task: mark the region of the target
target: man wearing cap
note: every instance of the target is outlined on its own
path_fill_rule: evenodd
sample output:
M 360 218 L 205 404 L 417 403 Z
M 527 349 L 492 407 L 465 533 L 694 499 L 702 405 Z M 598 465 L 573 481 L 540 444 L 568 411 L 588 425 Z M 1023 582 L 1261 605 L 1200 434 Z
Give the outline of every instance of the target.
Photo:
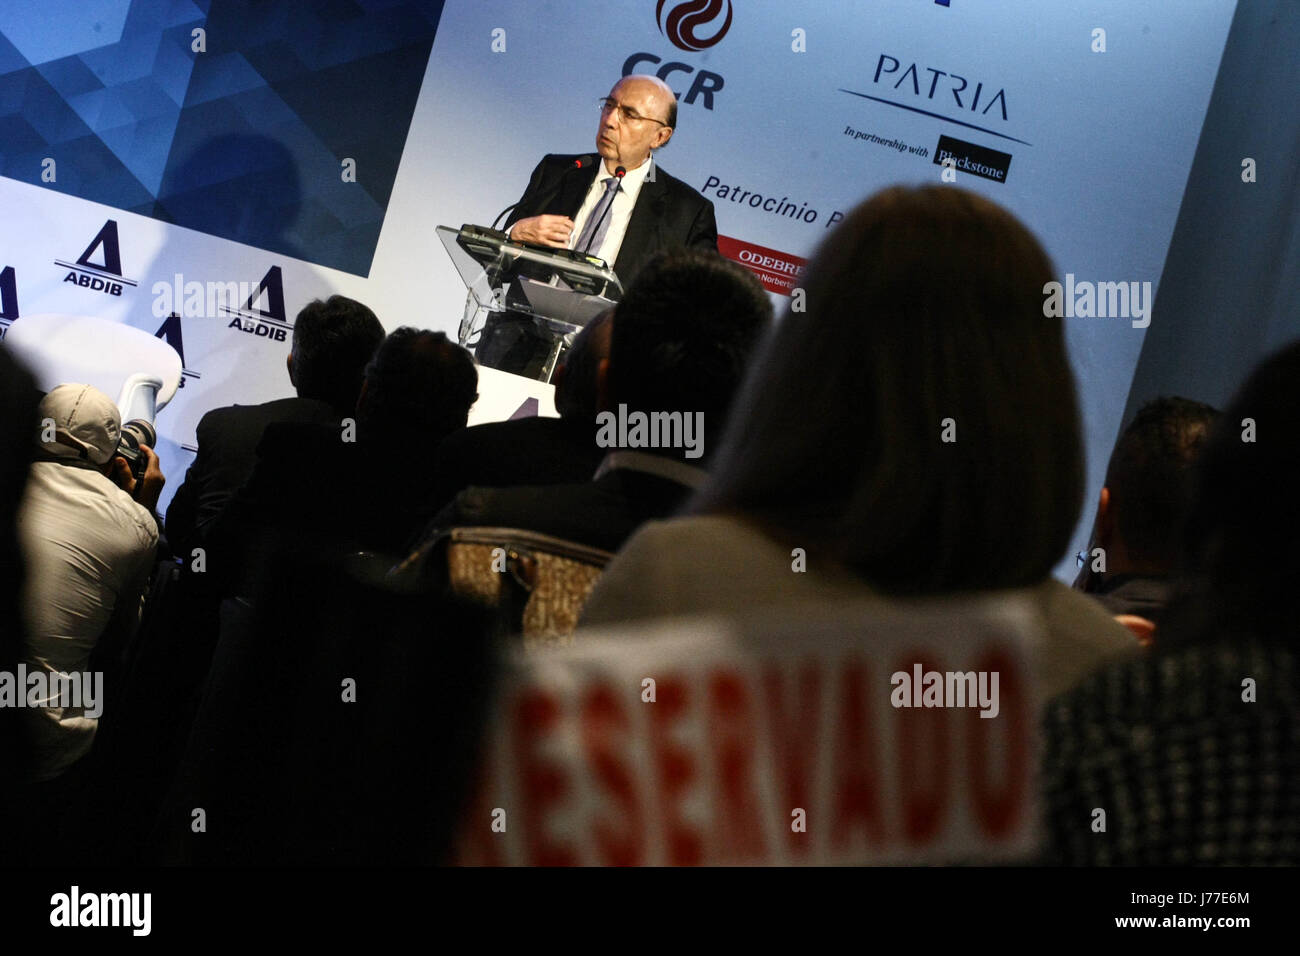
M 38 408 L 37 454 L 30 471 L 18 523 L 18 536 L 26 566 L 22 605 L 27 628 L 23 659 L 29 673 L 39 669 L 47 675 L 87 673 L 94 646 L 113 623 L 133 628 L 153 565 L 159 534 L 154 512 L 164 481 L 154 450 L 141 446 L 148 468 L 137 482 L 124 459 L 117 455 L 121 428 L 119 409 L 107 395 L 88 385 L 65 383 L 46 393 Z M 97 726 L 96 706 L 63 707 L 53 698 L 27 710 L 36 757 L 32 783 L 58 778 L 90 750 Z

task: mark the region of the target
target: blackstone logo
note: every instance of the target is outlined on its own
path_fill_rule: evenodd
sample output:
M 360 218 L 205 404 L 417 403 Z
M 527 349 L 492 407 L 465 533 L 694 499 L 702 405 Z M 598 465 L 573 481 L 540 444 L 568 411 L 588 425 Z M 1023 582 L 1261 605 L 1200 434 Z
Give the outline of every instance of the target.
M 72 283 L 80 287 L 114 296 L 121 296 L 124 286 L 135 287 L 138 283 L 123 276 L 121 264 L 120 248 L 116 220 L 109 219 L 74 263 L 56 259 L 53 264 L 69 270 L 63 281 Z M 102 262 L 92 262 L 91 258 L 98 250 L 102 255 Z
M 656 20 L 662 33 L 678 48 L 688 52 L 699 52 L 713 47 L 723 39 L 731 26 L 733 14 L 731 0 L 683 0 L 669 7 L 665 17 L 666 0 L 658 0 L 656 11 Z M 716 20 L 725 8 L 725 17 L 721 25 L 712 36 L 704 37 L 697 35 L 696 29 Z
M 598 447 L 610 449 L 667 448 L 685 449 L 684 458 L 697 459 L 703 455 L 704 431 L 704 412 L 687 413 L 677 412 L 628 412 L 627 404 L 620 404 L 616 413 L 604 410 L 595 416 L 598 429 L 596 439 Z
M 948 166 L 966 173 L 999 182 L 1005 182 L 1011 160 L 1011 155 L 940 134 L 933 161 L 933 165 Z

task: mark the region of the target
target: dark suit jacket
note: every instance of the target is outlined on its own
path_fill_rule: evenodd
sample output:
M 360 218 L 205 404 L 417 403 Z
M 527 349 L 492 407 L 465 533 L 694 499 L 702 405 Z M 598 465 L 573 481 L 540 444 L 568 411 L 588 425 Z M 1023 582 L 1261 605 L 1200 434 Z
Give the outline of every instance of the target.
M 472 426 L 453 433 L 443 441 L 436 454 L 433 497 L 427 504 L 428 518 L 432 518 L 459 492 L 471 486 L 508 487 L 527 485 L 546 485 L 590 481 L 607 451 L 594 444 L 595 426 L 593 420 L 577 423 L 559 418 L 539 416 Z
M 1140 616 L 1158 623 L 1171 598 L 1172 584 L 1167 576 L 1125 574 L 1102 574 L 1089 593 L 1114 615 L 1127 614 Z
M 317 400 L 293 397 L 247 406 L 235 405 L 211 410 L 202 417 L 196 429 L 198 452 L 168 509 L 165 527 L 169 543 L 174 553 L 188 556 L 190 549 L 200 543 L 206 529 L 226 505 L 234 493 L 251 475 L 256 459 L 256 449 L 268 425 L 281 422 L 311 422 L 338 426 L 341 417 L 328 404 Z
M 433 452 L 417 446 L 397 452 L 391 442 L 344 442 L 338 426 L 307 423 L 274 423 L 266 427 L 249 480 L 239 487 L 207 533 L 208 569 L 225 594 L 256 596 L 263 587 L 274 587 L 281 565 L 362 550 L 380 552 L 396 559 L 405 556 L 405 546 L 424 526 L 415 518 L 420 504 L 429 499 Z
M 616 553 L 641 523 L 668 517 L 678 510 L 693 490 L 666 478 L 629 469 L 612 469 L 596 480 L 573 484 L 503 488 L 470 488 L 458 495 L 435 519 L 430 531 L 470 526 L 515 528 L 533 531 Z
M 640 190 L 617 258 L 612 267 L 625 289 L 649 259 L 664 248 L 685 247 L 717 252 L 717 230 L 713 204 L 689 185 L 669 175 L 656 164 L 653 180 L 647 179 Z M 576 216 L 590 187 L 598 175 L 603 160 L 597 155 L 587 167 L 579 169 L 574 162 L 591 156 L 548 154 L 536 167 L 525 192 L 506 224 L 507 231 L 517 220 L 543 214 Z

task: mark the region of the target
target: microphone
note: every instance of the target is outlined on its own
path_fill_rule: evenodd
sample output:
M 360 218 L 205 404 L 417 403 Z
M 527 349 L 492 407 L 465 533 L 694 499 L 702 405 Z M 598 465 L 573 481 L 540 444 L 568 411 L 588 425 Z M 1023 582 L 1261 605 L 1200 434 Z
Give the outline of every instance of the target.
M 614 172 L 614 176 L 619 180 L 619 184 L 611 194 L 609 200 L 606 204 L 601 216 L 597 219 L 596 224 L 592 231 L 587 243 L 587 248 L 580 250 L 585 254 L 590 252 L 590 246 L 592 242 L 599 233 L 601 225 L 612 208 L 614 197 L 621 188 L 621 181 L 626 174 L 626 169 L 620 164 Z
M 589 166 L 598 158 L 596 154 L 585 154 L 575 158 L 572 164 L 558 177 L 556 182 L 550 191 L 544 195 L 544 199 L 534 204 L 538 209 L 542 209 L 558 195 L 566 176 L 576 170 L 584 169 Z M 507 207 L 494 219 L 492 226 L 495 230 L 497 224 L 507 213 L 521 205 L 529 198 L 527 193 L 517 202 Z

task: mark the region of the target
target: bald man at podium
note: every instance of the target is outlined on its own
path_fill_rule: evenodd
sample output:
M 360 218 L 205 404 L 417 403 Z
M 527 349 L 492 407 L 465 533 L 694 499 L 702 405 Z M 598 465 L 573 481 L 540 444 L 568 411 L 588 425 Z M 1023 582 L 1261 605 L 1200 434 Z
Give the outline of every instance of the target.
M 678 104 L 667 84 L 654 76 L 630 75 L 619 81 L 607 96 L 599 98 L 600 118 L 596 139 L 597 155 L 547 154 L 535 168 L 525 191 L 505 225 L 512 240 L 586 252 L 611 264 L 625 289 L 649 259 L 664 248 L 685 247 L 717 251 L 717 230 L 713 204 L 690 186 L 658 168 L 652 153 L 669 142 L 675 131 Z M 536 378 L 549 355 L 551 343 L 537 332 L 530 317 L 513 312 L 489 315 L 475 354 L 483 365 Z

